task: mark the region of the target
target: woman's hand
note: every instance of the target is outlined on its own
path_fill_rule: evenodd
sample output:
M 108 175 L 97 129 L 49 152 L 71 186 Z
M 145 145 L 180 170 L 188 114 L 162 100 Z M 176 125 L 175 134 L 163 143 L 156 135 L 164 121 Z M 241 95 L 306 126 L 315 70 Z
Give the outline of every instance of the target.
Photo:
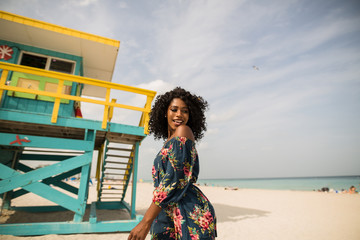
M 141 221 L 130 233 L 128 240 L 144 240 L 146 237 L 150 229 L 151 225 L 143 221 Z
M 153 221 L 160 212 L 161 210 L 162 209 L 153 203 L 152 202 L 150 206 L 148 209 L 145 214 L 143 219 L 140 222 L 130 233 L 128 240 L 144 240 L 146 237 L 151 227 L 151 225 Z

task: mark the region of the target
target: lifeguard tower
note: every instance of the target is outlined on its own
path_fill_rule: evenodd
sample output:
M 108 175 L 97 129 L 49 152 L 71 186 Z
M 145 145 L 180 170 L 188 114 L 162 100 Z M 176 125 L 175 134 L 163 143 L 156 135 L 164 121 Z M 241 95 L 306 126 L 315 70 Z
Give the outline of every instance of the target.
M 11 223 L 0 224 L 0 235 L 35 235 L 130 231 L 143 217 L 136 214 L 135 209 L 137 170 L 139 144 L 147 136 L 147 124 L 152 101 L 156 92 L 111 82 L 120 43 L 119 41 L 86 33 L 1 11 L 0 16 L 0 190 L 2 201 L 1 210 L 8 210 L 34 212 L 53 212 L 55 220 L 57 211 L 70 211 L 74 215 L 70 221 Z M 27 194 L 35 194 L 52 202 L 52 206 L 12 206 L 12 201 Z M 132 125 L 111 122 L 115 109 L 122 109 L 139 112 L 137 122 Z M 129 213 L 129 219 L 109 220 L 99 221 L 96 213 L 101 209 L 126 209 Z M 96 174 L 97 200 L 88 204 L 89 183 L 92 163 L 94 153 L 98 153 Z M 102 112 L 95 113 L 102 116 L 102 121 L 82 118 L 80 103 L 84 102 L 102 106 Z M 142 102 L 136 101 L 136 105 L 110 99 L 114 92 L 144 100 Z M 124 201 L 125 193 L 132 191 L 130 204 Z M 34 167 L 28 163 L 34 161 L 42 161 L 42 167 Z M 66 180 L 77 177 L 78 185 Z M 88 217 L 84 217 L 86 209 L 90 212 Z

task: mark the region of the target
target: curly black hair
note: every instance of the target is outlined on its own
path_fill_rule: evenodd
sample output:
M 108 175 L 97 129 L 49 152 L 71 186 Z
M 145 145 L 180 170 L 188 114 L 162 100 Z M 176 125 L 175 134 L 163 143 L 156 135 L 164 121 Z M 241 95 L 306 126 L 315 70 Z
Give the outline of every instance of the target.
M 205 112 L 208 108 L 208 103 L 200 96 L 198 96 L 187 91 L 180 87 L 177 87 L 172 90 L 161 95 L 158 95 L 152 108 L 150 113 L 149 128 L 149 133 L 154 135 L 155 140 L 164 139 L 165 141 L 168 137 L 168 125 L 167 120 L 165 117 L 167 113 L 168 108 L 171 102 L 175 98 L 179 98 L 185 102 L 188 107 L 189 111 L 189 119 L 187 124 L 192 130 L 194 135 L 195 141 L 200 140 L 206 130 L 206 121 Z

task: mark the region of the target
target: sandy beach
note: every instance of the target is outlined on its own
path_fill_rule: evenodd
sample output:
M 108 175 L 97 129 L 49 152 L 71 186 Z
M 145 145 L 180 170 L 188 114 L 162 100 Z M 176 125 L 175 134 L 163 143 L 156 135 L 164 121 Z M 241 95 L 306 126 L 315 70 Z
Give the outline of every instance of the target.
M 343 240 L 360 240 L 360 194 L 352 194 L 317 192 L 273 190 L 265 190 L 245 189 L 231 190 L 220 187 L 199 186 L 214 205 L 218 220 L 218 240 L 232 240 L 236 239 L 257 240 L 287 240 L 291 239 L 308 240 Z M 35 239 L 39 240 L 78 239 L 93 240 L 97 239 L 112 240 L 120 240 L 127 239 L 128 233 L 105 233 L 99 234 L 51 235 L 27 237 L 20 237 L 0 235 L 0 239 Z M 136 207 L 139 214 L 144 214 L 151 201 L 152 189 L 152 183 L 138 183 Z M 40 219 L 54 218 L 54 214 L 28 215 L 9 212 L 7 217 L 3 215 L 0 219 L 1 223 L 8 222 L 24 221 L 24 219 L 36 221 Z M 36 204 L 52 204 L 46 200 L 29 194 L 13 201 L 13 205 L 26 206 Z M 98 220 L 102 217 L 117 219 L 120 213 L 124 219 L 129 216 L 122 211 L 108 211 L 99 213 Z M 72 214 L 66 213 L 56 213 L 56 219 L 72 220 Z M 90 187 L 89 203 L 95 199 L 95 187 Z M 126 199 L 130 200 L 130 193 Z M 149 235 L 146 239 L 150 239 Z

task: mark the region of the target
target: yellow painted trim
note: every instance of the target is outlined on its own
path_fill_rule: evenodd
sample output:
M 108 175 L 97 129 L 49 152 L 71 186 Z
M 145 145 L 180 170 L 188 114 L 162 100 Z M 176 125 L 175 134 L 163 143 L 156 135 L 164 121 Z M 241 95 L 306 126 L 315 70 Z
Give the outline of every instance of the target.
M 2 75 L 1 73 L 0 86 L 0 103 L 1 103 L 3 92 L 3 87 L 5 86 L 6 82 L 6 81 L 8 74 L 9 71 L 7 70 L 3 70 Z
M 109 106 L 109 108 L 108 121 L 111 122 L 113 116 L 113 112 L 114 108 L 113 106 Z M 112 103 L 116 103 L 116 99 L 112 99 L 111 102 Z
M 62 34 L 67 35 L 92 41 L 116 47 L 118 48 L 120 45 L 120 41 L 91 34 L 84 32 L 68 28 L 53 24 L 29 18 L 11 13 L 3 11 L 0 11 L 0 19 L 8 20 L 9 21 L 18 23 L 42 29 L 49 31 L 56 32 Z
M 106 104 L 104 107 L 103 121 L 102 124 L 102 128 L 105 129 L 106 129 L 107 122 L 108 116 L 109 108 Z M 105 102 L 108 103 L 109 103 L 110 99 L 110 88 L 107 88 Z
M 144 132 L 145 134 L 149 134 L 149 129 L 148 125 L 149 121 L 149 114 L 143 114 L 142 118 L 141 119 L 140 126 L 144 126 Z M 153 98 L 148 96 L 147 99 L 145 106 L 146 112 L 150 112 L 151 110 L 151 105 Z
M 0 82 L 0 91 L 8 90 L 9 91 L 20 92 L 34 94 L 42 96 L 54 97 L 57 100 L 55 100 L 51 122 L 56 123 L 61 99 L 73 100 L 75 101 L 86 102 L 103 105 L 104 109 L 102 128 L 106 129 L 108 121 L 111 121 L 113 108 L 115 107 L 143 112 L 139 125 L 140 127 L 144 127 L 144 133 L 148 135 L 148 130 L 147 123 L 149 118 L 149 114 L 151 110 L 151 103 L 157 93 L 154 91 L 128 86 L 99 80 L 61 73 L 60 73 L 34 68 L 2 62 L 0 62 L 0 69 L 3 69 Z M 6 78 L 9 71 L 25 73 L 46 77 L 54 78 L 59 80 L 58 88 L 56 93 L 52 92 L 37 90 L 5 85 Z M 64 81 L 67 81 L 103 87 L 107 89 L 105 101 L 89 98 L 64 94 L 61 92 Z M 119 90 L 144 95 L 147 97 L 145 106 L 143 108 L 122 104 L 116 103 L 116 99 L 113 99 L 110 103 L 110 98 L 111 90 Z
M 122 108 L 126 109 L 131 110 L 139 111 L 148 113 L 149 111 L 147 109 L 128 105 L 109 102 L 98 100 L 87 98 L 74 96 L 70 95 L 53 93 L 54 92 L 49 92 L 37 90 L 23 88 L 19 87 L 7 86 L 3 86 L 3 90 L 15 91 L 20 92 L 35 94 L 40 95 L 52 97 L 77 101 L 92 103 L 98 104 L 106 106 L 110 106 Z
M 57 121 L 58 113 L 60 106 L 61 97 L 56 97 L 54 103 L 53 111 L 51 121 L 52 123 L 56 123 Z M 61 96 L 62 94 L 62 90 L 64 83 L 64 81 L 60 79 L 59 80 L 59 81 L 57 89 L 57 96 Z
M 100 168 L 102 167 L 103 163 L 103 154 L 105 146 L 106 145 L 102 144 L 99 150 L 98 155 L 97 162 L 96 175 L 97 185 L 97 189 L 98 197 L 96 198 L 99 198 L 100 182 L 100 172 L 101 172 Z
M 109 88 L 124 91 L 155 97 L 156 93 L 155 91 L 143 89 L 115 83 L 100 80 L 91 78 L 84 77 L 68 74 L 63 73 L 44 70 L 20 65 L 12 64 L 4 62 L 0 62 L 0 69 L 6 69 L 10 71 L 20 72 L 49 77 L 49 78 L 62 79 L 66 81 L 70 81 L 75 82 L 92 85 L 100 87 Z

